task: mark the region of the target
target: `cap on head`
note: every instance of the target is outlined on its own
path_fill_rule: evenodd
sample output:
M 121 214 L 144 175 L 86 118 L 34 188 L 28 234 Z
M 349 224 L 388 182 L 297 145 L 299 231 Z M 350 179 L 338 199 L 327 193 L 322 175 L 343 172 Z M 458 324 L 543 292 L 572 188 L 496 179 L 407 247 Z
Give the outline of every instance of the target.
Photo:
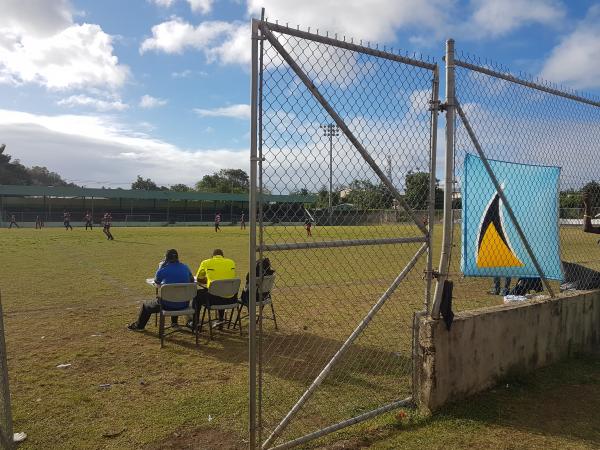
M 220 255 L 220 256 L 224 256 L 223 251 L 220 249 L 215 249 L 213 252 L 213 256 Z
M 165 260 L 169 262 L 177 262 L 178 260 L 178 253 L 176 249 L 169 249 L 166 253 Z

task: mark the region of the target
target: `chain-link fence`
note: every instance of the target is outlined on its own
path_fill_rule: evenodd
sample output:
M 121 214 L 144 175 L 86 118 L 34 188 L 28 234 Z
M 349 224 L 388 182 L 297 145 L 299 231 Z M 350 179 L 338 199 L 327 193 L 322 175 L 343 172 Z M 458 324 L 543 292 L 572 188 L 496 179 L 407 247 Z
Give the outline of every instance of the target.
M 597 215 L 600 204 L 600 186 L 596 182 L 600 177 L 600 102 L 521 75 L 516 77 L 508 69 L 462 54 L 454 56 L 452 40 L 446 56 L 449 71 L 448 102 L 454 102 L 454 114 L 448 130 L 454 139 L 453 154 L 455 207 L 464 206 L 466 181 L 465 162 L 467 155 L 482 156 L 492 164 L 502 161 L 525 165 L 557 167 L 560 172 L 558 199 L 531 197 L 540 180 L 532 175 L 514 179 L 512 186 L 504 186 L 504 178 L 496 168 L 495 177 L 502 190 L 518 190 L 526 193 L 505 203 L 501 198 L 497 228 L 515 227 L 509 208 L 520 211 L 520 221 L 531 247 L 538 245 L 556 230 L 545 215 L 557 211 L 559 250 L 538 250 L 534 261 L 542 270 L 553 257 L 562 260 L 562 279 L 545 283 L 533 280 L 517 282 L 517 278 L 463 277 L 461 241 L 467 223 L 461 219 L 463 211 L 456 208 L 446 242 L 449 259 L 449 276 L 454 282 L 455 309 L 469 309 L 501 302 L 503 294 L 520 294 L 538 291 L 538 295 L 556 295 L 565 290 L 600 288 L 600 246 L 597 242 L 600 236 L 583 232 L 584 220 L 591 220 L 593 226 L 599 223 Z M 530 258 L 523 239 L 515 236 L 513 243 L 507 238 L 496 241 L 495 255 L 520 247 L 524 249 L 519 258 Z M 491 175 L 487 174 L 469 186 L 471 198 L 478 193 L 482 197 L 492 182 Z M 479 224 L 482 236 L 487 222 L 483 218 Z M 584 211 L 584 195 L 589 203 L 588 211 Z M 528 276 L 540 277 L 540 270 Z M 444 261 L 439 270 L 444 273 Z
M 318 35 L 266 22 L 254 22 L 259 42 L 257 52 L 257 172 L 251 183 L 257 182 L 259 194 L 314 194 L 316 202 L 296 211 L 289 223 L 277 223 L 278 206 L 259 203 L 256 228 L 257 259 L 269 258 L 276 282 L 269 297 L 258 297 L 258 309 L 264 311 L 258 324 L 257 439 L 266 448 L 281 448 L 309 440 L 397 407 L 412 403 L 412 326 L 414 313 L 425 309 L 431 280 L 428 224 L 433 221 L 433 157 L 436 111 L 431 112 L 431 105 L 437 105 L 437 65 L 341 39 Z M 257 275 L 260 280 L 270 272 Z
M 5 336 L 1 292 L 0 295 L 0 448 L 5 449 L 10 449 L 14 447 L 13 440 L 13 430 L 11 409 L 10 402 L 10 396 L 8 372 Z

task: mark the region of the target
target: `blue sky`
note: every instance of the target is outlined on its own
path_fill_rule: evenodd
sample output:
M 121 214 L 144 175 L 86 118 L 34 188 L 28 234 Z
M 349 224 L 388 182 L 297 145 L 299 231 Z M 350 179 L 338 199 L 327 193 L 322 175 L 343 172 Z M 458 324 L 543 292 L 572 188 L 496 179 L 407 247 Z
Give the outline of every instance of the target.
M 126 187 L 139 173 L 162 184 L 193 183 L 204 175 L 226 167 L 247 168 L 249 140 L 249 62 L 250 56 L 249 21 L 265 5 L 269 19 L 325 30 L 429 55 L 441 62 L 446 37 L 455 37 L 457 48 L 558 83 L 597 95 L 600 91 L 600 3 L 591 1 L 529 0 L 360 0 L 262 0 L 0 0 L 4 18 L 0 24 L 0 142 L 7 143 L 7 152 L 28 165 L 44 165 L 75 182 L 89 186 Z

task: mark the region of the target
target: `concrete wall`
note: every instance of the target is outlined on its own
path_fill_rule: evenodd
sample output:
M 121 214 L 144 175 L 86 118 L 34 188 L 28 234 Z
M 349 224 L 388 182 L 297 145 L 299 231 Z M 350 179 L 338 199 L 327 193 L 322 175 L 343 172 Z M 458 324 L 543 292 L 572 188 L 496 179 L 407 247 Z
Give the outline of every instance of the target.
M 575 353 L 598 352 L 600 348 L 600 291 L 593 291 L 561 298 L 529 301 L 521 304 L 500 306 L 458 313 L 449 332 L 442 320 L 436 321 L 428 317 L 420 317 L 415 354 L 415 395 L 420 406 L 433 411 L 445 404 L 485 390 L 508 376 L 524 373 L 555 362 Z

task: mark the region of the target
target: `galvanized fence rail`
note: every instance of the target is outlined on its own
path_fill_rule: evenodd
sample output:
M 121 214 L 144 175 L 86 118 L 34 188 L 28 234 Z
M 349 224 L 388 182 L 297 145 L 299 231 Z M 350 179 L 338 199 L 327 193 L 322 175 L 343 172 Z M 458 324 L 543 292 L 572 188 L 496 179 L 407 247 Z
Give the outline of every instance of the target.
M 315 439 L 390 410 L 412 404 L 413 315 L 429 306 L 432 273 L 431 226 L 434 221 L 435 159 L 438 100 L 438 65 L 349 40 L 291 28 L 262 20 L 253 22 L 251 216 L 251 266 L 268 258 L 275 273 L 275 286 L 267 299 L 259 293 L 251 292 L 250 316 L 260 311 L 258 324 L 250 323 L 250 448 L 287 448 Z M 286 224 L 278 221 L 278 208 L 261 201 L 263 194 L 317 193 L 317 204 L 308 205 Z M 380 221 L 367 218 L 369 211 L 387 211 Z M 251 271 L 250 286 L 259 281 L 264 273 Z
M 13 430 L 11 406 L 10 396 L 9 381 L 4 325 L 1 292 L 0 294 L 0 448 L 5 449 L 10 449 L 14 448 L 13 437 Z

